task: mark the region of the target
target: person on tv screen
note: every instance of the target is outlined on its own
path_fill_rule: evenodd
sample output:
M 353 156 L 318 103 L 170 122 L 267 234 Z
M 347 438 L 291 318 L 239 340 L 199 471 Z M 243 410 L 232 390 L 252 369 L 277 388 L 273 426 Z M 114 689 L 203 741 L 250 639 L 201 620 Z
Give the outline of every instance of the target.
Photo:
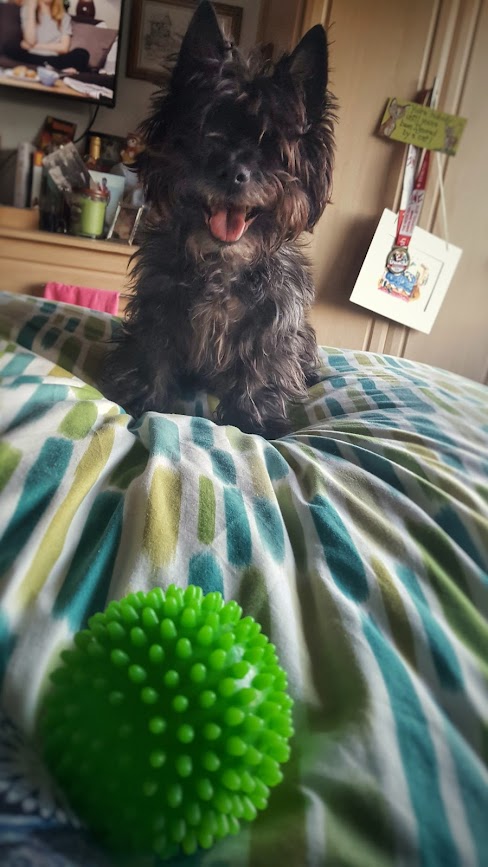
M 71 73 L 87 71 L 90 53 L 81 47 L 70 50 L 72 28 L 70 15 L 66 12 L 62 0 L 24 0 L 21 9 L 22 40 L 20 44 L 8 45 L 6 52 L 11 58 L 27 65 L 40 66 L 47 64 L 56 69 Z

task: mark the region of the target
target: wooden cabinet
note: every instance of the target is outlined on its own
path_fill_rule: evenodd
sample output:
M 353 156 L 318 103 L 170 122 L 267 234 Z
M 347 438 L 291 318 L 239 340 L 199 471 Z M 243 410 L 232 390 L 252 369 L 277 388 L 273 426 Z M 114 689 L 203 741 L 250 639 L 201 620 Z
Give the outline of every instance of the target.
M 34 229 L 6 228 L 0 226 L 0 291 L 37 295 L 42 295 L 44 285 L 50 281 L 54 281 L 124 293 L 129 291 L 130 257 L 136 248 L 114 242 L 101 241 L 45 232 Z M 121 295 L 119 307 L 121 313 L 125 307 L 125 298 Z

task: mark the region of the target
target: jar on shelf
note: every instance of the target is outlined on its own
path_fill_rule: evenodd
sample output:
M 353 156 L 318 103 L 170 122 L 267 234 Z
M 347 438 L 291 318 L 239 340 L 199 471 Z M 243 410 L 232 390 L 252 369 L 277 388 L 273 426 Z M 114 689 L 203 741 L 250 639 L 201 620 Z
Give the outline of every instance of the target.
M 106 210 L 109 199 L 109 190 L 98 188 L 88 188 L 73 192 L 71 210 L 71 230 L 74 234 L 92 238 L 99 238 L 103 236 L 104 228 L 104 222 Z

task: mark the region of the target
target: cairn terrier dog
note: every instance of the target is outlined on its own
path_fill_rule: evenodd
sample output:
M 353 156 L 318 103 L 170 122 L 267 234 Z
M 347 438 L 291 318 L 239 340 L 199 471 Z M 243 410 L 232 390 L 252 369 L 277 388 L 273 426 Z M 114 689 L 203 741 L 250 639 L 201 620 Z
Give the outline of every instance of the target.
M 154 95 L 151 114 L 140 127 L 146 144 L 138 166 L 150 211 L 134 269 L 134 290 L 115 348 L 108 354 L 104 376 L 105 393 L 136 416 L 147 410 L 169 412 L 183 382 L 191 379 L 219 397 L 216 421 L 273 439 L 289 431 L 287 403 L 302 400 L 315 377 L 318 361 L 315 333 L 305 319 L 315 293 L 297 238 L 315 226 L 329 198 L 332 171 L 334 100 L 327 91 L 327 42 L 322 26 L 311 28 L 293 52 L 273 64 L 258 51 L 246 59 L 224 38 L 210 2 L 201 2 L 185 35 L 168 87 Z

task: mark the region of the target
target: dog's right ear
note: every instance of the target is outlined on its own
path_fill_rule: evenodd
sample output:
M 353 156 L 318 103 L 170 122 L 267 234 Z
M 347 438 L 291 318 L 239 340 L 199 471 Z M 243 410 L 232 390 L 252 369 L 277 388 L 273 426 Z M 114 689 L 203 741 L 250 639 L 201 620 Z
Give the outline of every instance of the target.
M 155 93 L 152 99 L 152 113 L 140 125 L 139 130 L 142 134 L 149 149 L 160 144 L 166 133 L 171 112 L 176 104 L 182 106 L 186 104 L 187 90 L 198 77 L 207 84 L 211 79 L 213 69 L 218 70 L 223 62 L 228 56 L 232 46 L 224 38 L 212 5 L 208 0 L 202 0 L 196 9 L 183 39 L 170 81 L 169 88 L 165 83 L 161 90 Z M 148 152 L 141 156 L 140 164 L 147 162 Z
M 199 69 L 203 63 L 216 62 L 223 62 L 230 48 L 229 44 L 225 39 L 220 28 L 213 6 L 208 0 L 204 0 L 198 6 L 190 22 L 181 46 L 173 77 L 174 81 L 183 80 L 191 76 L 193 72 Z

